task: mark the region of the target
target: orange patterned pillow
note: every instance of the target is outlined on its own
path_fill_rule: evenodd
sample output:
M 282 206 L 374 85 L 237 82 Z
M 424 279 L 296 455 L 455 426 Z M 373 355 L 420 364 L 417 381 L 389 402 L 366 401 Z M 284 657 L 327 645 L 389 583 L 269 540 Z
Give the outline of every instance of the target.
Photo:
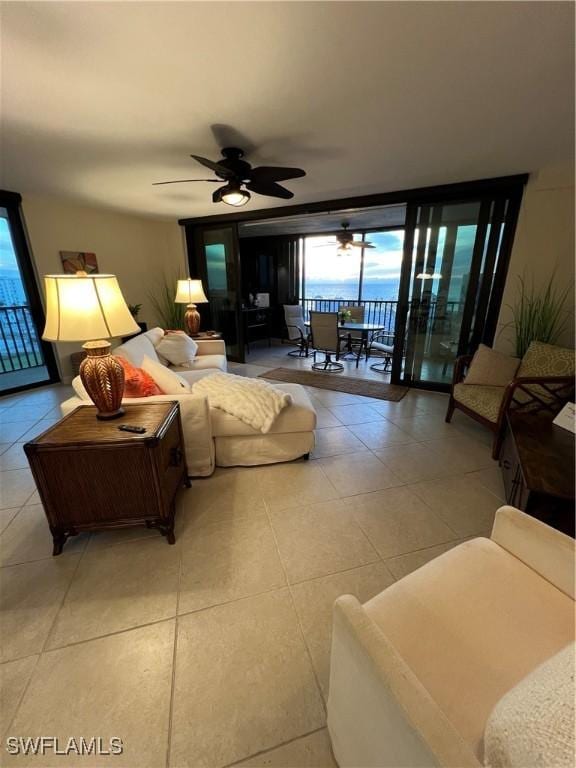
M 123 366 L 125 377 L 124 397 L 129 398 L 138 398 L 147 397 L 164 394 L 149 374 L 143 370 L 132 365 L 129 361 L 124 358 L 117 356 L 116 360 Z

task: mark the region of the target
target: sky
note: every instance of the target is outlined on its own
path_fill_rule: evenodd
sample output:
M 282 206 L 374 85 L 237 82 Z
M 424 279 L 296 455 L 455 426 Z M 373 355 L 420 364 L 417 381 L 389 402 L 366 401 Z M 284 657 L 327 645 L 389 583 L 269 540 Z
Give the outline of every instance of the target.
M 318 236 L 320 237 L 307 237 L 305 241 L 306 281 L 343 282 L 358 279 L 361 249 L 355 249 L 351 253 L 343 255 L 336 254 L 338 245 L 335 237 Z M 377 247 L 364 250 L 364 279 L 399 279 L 402 256 L 403 230 L 367 234 L 365 239 Z M 358 235 L 354 239 L 361 239 Z
M 358 279 L 360 267 L 360 248 L 346 255 L 337 255 L 337 242 L 335 237 L 309 236 L 305 238 L 306 281 L 327 283 L 348 282 Z M 400 279 L 404 233 L 402 229 L 388 232 L 366 233 L 366 239 L 376 247 L 364 250 L 364 281 Z M 476 233 L 476 225 L 465 225 L 458 228 L 453 265 L 451 272 L 452 282 L 459 280 L 469 272 L 471 255 Z M 444 246 L 446 228 L 441 226 L 439 234 L 435 272 L 441 269 L 441 256 Z M 355 239 L 361 239 L 359 235 L 355 235 Z
M 0 216 L 0 270 L 17 270 L 17 266 L 14 251 L 8 226 L 8 220 Z

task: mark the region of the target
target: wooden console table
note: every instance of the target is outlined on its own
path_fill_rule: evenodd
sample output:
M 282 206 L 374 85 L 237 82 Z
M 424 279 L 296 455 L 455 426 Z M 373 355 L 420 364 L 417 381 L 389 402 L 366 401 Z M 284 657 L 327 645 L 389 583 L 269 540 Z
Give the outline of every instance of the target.
M 242 313 L 244 328 L 244 340 L 247 352 L 249 352 L 249 347 L 250 343 L 260 340 L 268 340 L 268 346 L 271 346 L 272 326 L 272 309 L 268 307 L 262 308 L 246 308 L 242 309 Z
M 59 555 L 67 538 L 83 531 L 131 526 L 141 524 L 159 529 L 171 545 L 175 542 L 174 531 L 175 499 L 177 491 L 182 484 L 190 487 L 186 463 L 179 406 L 177 402 L 125 405 L 125 414 L 117 420 L 97 421 L 95 407 L 82 405 L 45 432 L 24 446 L 48 521 L 54 544 L 53 555 Z M 118 430 L 120 424 L 143 426 L 147 431 L 140 435 Z
M 575 434 L 553 424 L 551 414 L 523 414 L 512 411 L 508 416 L 507 432 L 502 449 L 500 464 L 504 481 L 507 503 L 518 508 L 573 537 L 575 530 L 574 505 L 575 459 Z

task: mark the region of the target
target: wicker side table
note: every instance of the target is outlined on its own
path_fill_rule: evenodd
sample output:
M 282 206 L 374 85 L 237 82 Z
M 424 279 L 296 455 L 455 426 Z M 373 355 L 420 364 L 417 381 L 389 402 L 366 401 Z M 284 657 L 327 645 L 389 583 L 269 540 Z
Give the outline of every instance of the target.
M 175 542 L 174 529 L 176 491 L 183 485 L 189 487 L 179 406 L 177 402 L 125 405 L 125 414 L 121 420 L 97 421 L 95 407 L 82 405 L 45 432 L 24 446 L 47 518 L 54 543 L 53 555 L 60 554 L 67 538 L 82 531 L 133 526 L 141 524 L 158 529 L 171 545 Z M 145 427 L 146 432 L 141 435 L 120 431 L 117 427 L 122 423 Z

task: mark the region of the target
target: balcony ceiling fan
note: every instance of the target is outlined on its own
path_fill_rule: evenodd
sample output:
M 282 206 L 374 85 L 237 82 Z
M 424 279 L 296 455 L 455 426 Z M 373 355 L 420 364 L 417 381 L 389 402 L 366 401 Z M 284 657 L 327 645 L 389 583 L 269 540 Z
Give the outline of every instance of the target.
M 350 226 L 348 222 L 342 222 L 342 231 L 336 234 L 336 238 L 339 244 L 338 253 L 342 253 L 351 251 L 355 248 L 365 249 L 376 247 L 370 242 L 365 240 L 363 241 L 355 241 L 353 233 L 348 231 Z
M 304 169 L 264 166 L 254 168 L 246 161 L 242 159 L 244 155 L 244 150 L 234 147 L 227 147 L 221 150 L 223 158 L 217 161 L 213 161 L 197 155 L 190 155 L 194 160 L 213 171 L 218 178 L 214 179 L 192 179 L 157 182 L 152 185 L 198 182 L 227 183 L 215 191 L 212 196 L 213 203 L 223 202 L 235 206 L 245 205 L 251 197 L 250 192 L 254 192 L 261 195 L 285 199 L 290 199 L 295 195 L 291 191 L 282 186 L 278 182 L 302 177 L 306 175 Z

